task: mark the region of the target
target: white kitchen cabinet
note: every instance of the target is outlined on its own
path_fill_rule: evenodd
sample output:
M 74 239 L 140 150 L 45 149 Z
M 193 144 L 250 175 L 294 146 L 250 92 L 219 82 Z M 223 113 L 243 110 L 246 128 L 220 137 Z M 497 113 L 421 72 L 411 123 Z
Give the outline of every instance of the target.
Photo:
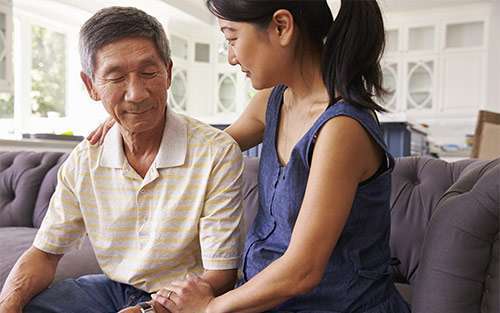
M 489 18 L 489 4 L 477 4 L 479 5 L 460 6 L 438 10 L 420 10 L 412 12 L 394 12 L 386 15 L 386 47 L 382 62 L 382 68 L 385 88 L 395 92 L 380 99 L 381 103 L 398 119 L 402 118 L 414 123 L 421 123 L 429 125 L 430 137 L 440 144 L 465 142 L 465 135 L 473 133 L 478 110 L 485 108 L 487 99 L 488 55 L 489 44 L 488 40 Z M 459 132 L 450 133 L 450 129 L 460 129 Z
M 386 45 L 381 64 L 384 78 L 383 85 L 389 92 L 380 101 L 391 113 L 386 115 L 385 120 L 395 119 L 427 124 L 430 136 L 438 143 L 458 143 L 465 140 L 465 134 L 473 133 L 478 110 L 486 108 L 489 51 L 490 3 L 482 3 L 448 7 L 384 13 L 386 29 Z M 176 22 L 169 27 L 172 32 L 170 37 L 174 66 L 172 85 L 169 96 L 171 105 L 179 110 L 208 122 L 227 124 L 232 123 L 244 109 L 254 92 L 250 81 L 240 70 L 240 66 L 229 66 L 227 58 L 228 45 L 217 26 L 205 29 L 196 28 L 196 32 L 189 33 L 189 27 L 179 27 Z

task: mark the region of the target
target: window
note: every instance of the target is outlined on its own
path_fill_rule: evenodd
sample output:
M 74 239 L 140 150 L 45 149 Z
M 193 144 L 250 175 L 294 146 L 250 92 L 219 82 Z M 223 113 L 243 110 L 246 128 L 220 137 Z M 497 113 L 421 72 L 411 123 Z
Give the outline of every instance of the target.
M 0 89 L 5 90 L 3 91 L 10 89 L 6 86 L 6 82 L 9 78 L 8 63 L 12 60 L 8 57 L 9 51 L 9 33 L 12 29 L 9 27 L 10 19 L 5 8 L 0 7 Z
M 101 103 L 91 100 L 80 78 L 81 66 L 78 45 L 79 32 L 82 25 L 93 14 L 82 6 L 72 5 L 66 1 L 54 0 L 35 1 L 31 0 L 11 0 L 7 17 L 2 17 L 2 8 L 0 4 L 0 137 L 18 139 L 25 133 L 64 133 L 71 132 L 78 135 L 87 134 L 108 116 Z M 176 65 L 184 64 L 184 68 L 188 67 L 189 42 L 181 37 L 172 38 L 172 54 Z M 186 83 L 187 75 L 182 75 L 174 82 L 177 86 L 171 96 L 175 96 L 181 110 L 186 107 L 187 87 Z M 7 45 L 7 57 L 11 59 L 6 61 L 7 76 L 13 84 L 3 86 L 2 75 L 5 61 L 3 49 Z M 5 36 L 7 44 L 2 46 Z
M 102 115 L 95 112 L 94 106 L 87 105 L 92 102 L 83 90 L 79 74 L 80 68 L 78 45 L 78 33 L 81 25 L 86 16 L 76 9 L 63 11 L 61 5 L 54 1 L 40 2 L 35 2 L 23 0 L 15 0 L 13 4 L 13 55 L 14 85 L 12 89 L 14 97 L 7 95 L 0 94 L 0 117 L 2 121 L 0 127 L 0 136 L 6 136 L 10 138 L 19 138 L 22 133 L 60 133 L 72 131 L 76 134 L 80 134 L 90 128 L 86 123 L 91 124 L 95 127 L 97 121 L 102 120 Z
M 13 96 L 9 93 L 0 93 L 0 119 L 12 119 L 14 115 L 14 101 Z
M 66 72 L 66 52 L 65 35 L 34 24 L 31 28 L 32 48 L 31 88 L 31 110 L 32 114 L 38 117 L 60 117 L 65 116 Z

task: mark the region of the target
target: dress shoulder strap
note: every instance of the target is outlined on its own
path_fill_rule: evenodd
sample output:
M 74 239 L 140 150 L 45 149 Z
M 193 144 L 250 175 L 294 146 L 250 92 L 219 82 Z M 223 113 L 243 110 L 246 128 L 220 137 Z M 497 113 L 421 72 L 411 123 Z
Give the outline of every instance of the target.
M 312 149 L 318 134 L 321 129 L 325 124 L 325 123 L 334 118 L 340 116 L 347 116 L 354 119 L 363 126 L 363 127 L 367 132 L 384 151 L 387 158 L 387 168 L 392 169 L 394 165 L 394 159 L 390 153 L 384 139 L 383 133 L 376 115 L 373 111 L 350 104 L 341 100 L 333 105 L 327 108 L 314 124 L 311 130 L 312 134 L 309 150 L 309 153 L 312 153 Z

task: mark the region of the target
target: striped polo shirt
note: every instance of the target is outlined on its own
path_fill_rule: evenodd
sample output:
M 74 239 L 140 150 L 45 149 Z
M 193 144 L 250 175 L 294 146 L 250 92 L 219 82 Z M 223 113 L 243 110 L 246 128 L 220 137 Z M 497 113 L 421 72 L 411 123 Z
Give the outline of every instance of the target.
M 240 189 L 243 165 L 241 151 L 233 139 L 225 133 L 191 118 L 177 114 L 167 109 L 167 117 L 162 140 L 157 156 L 143 179 L 129 164 L 124 154 L 119 126 L 115 125 L 109 132 L 102 146 L 92 146 L 86 141 L 79 144 L 59 170 L 57 187 L 50 202 L 48 212 L 34 241 L 34 246 L 43 251 L 54 254 L 64 254 L 80 243 L 87 233 L 102 271 L 112 280 L 130 285 L 148 292 L 155 292 L 173 280 L 181 279 L 189 272 L 201 274 L 205 270 L 221 270 L 237 268 L 239 264 L 240 246 L 241 194 Z

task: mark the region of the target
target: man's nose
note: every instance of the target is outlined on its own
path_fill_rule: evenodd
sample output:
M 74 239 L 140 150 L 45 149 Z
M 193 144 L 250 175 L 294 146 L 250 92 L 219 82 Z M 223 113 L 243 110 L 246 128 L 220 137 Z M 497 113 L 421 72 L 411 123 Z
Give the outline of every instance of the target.
M 233 66 L 239 64 L 235 54 L 231 46 L 229 46 L 228 49 L 228 63 Z
M 124 99 L 128 102 L 135 103 L 139 103 L 143 101 L 148 98 L 149 94 L 149 93 L 144 83 L 143 79 L 134 75 L 131 76 L 128 81 L 126 94 Z

